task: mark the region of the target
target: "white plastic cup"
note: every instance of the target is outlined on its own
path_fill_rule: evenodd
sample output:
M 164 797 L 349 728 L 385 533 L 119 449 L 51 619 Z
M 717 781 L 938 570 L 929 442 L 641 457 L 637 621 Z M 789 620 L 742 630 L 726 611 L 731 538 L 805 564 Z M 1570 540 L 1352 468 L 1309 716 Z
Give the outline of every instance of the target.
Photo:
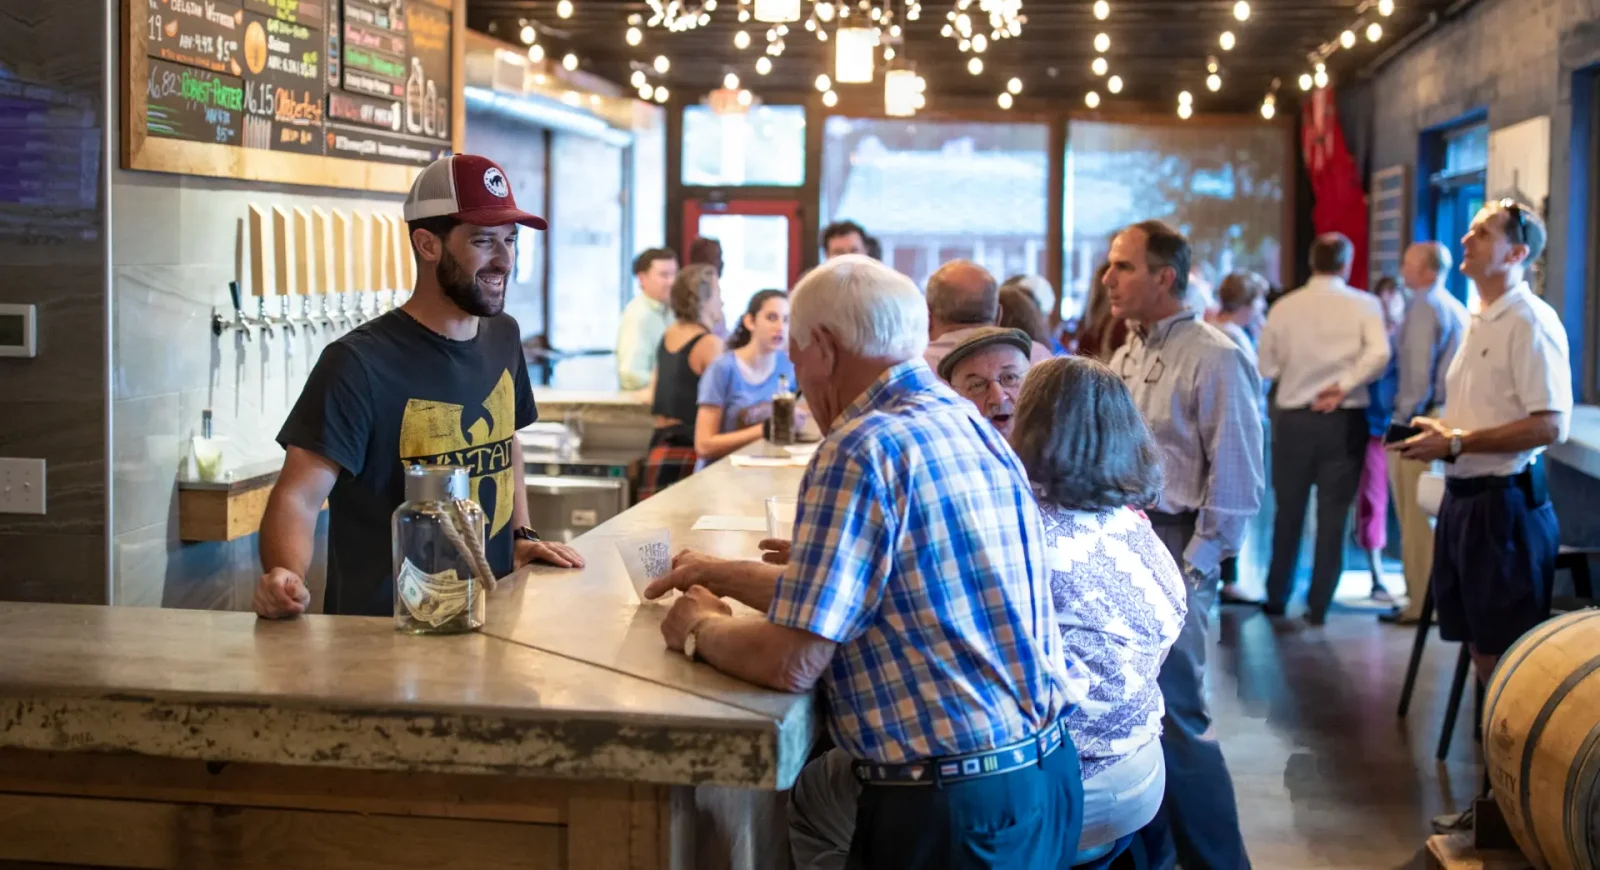
M 652 583 L 671 572 L 670 532 L 664 529 L 630 536 L 617 541 L 616 545 L 639 601 L 645 604 L 644 591 Z

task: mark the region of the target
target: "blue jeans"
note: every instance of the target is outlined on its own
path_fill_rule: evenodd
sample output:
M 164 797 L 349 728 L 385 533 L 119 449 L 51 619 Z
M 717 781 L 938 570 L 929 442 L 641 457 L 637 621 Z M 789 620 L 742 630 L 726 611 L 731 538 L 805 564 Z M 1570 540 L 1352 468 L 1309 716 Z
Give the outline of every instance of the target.
M 850 757 L 835 747 L 806 765 L 795 783 L 788 806 L 791 853 L 795 870 L 844 870 L 856 824 L 857 808 L 862 787 L 850 770 Z M 1165 762 L 1159 742 L 1150 743 L 1083 783 L 1083 797 L 1077 861 L 1115 857 L 1132 837 L 1146 827 L 1160 806 L 1165 786 Z M 1163 870 L 1162 865 L 1152 865 L 1151 870 Z
M 1007 773 L 935 786 L 864 786 L 861 791 L 847 865 L 848 870 L 975 870 L 982 868 L 1070 869 L 1082 825 L 1083 792 L 1077 751 L 1069 739 L 1040 764 Z
M 1186 621 L 1157 677 L 1165 701 L 1162 742 L 1167 768 L 1167 789 L 1162 808 L 1144 838 L 1147 844 L 1170 838 L 1179 865 L 1189 870 L 1247 870 L 1251 867 L 1240 831 L 1232 781 L 1218 742 L 1210 733 L 1211 721 L 1204 690 L 1204 681 L 1210 610 L 1216 599 L 1218 580 L 1214 576 L 1189 590 Z M 1182 566 L 1184 551 L 1193 532 L 1193 526 L 1156 526 L 1157 534 Z

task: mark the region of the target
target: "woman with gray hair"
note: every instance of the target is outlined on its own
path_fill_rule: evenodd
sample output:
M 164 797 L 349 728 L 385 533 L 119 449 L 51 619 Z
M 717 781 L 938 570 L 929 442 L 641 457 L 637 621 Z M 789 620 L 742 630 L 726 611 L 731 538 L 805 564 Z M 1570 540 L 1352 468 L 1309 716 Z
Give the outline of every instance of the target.
M 1156 677 L 1185 620 L 1187 597 L 1183 577 L 1171 554 L 1138 509 L 1154 504 L 1162 491 L 1159 452 L 1125 384 L 1108 366 L 1083 357 L 1059 357 L 1033 367 L 1017 403 L 1012 443 L 1034 487 L 1044 521 L 1046 556 L 1057 623 L 1068 656 L 1083 663 L 1093 680 L 1087 697 L 1071 712 L 1066 725 L 1078 750 L 1084 789 L 1084 820 L 1076 866 L 1103 867 L 1132 844 L 1136 834 L 1156 817 L 1165 793 L 1165 763 L 1160 738 L 1164 702 Z

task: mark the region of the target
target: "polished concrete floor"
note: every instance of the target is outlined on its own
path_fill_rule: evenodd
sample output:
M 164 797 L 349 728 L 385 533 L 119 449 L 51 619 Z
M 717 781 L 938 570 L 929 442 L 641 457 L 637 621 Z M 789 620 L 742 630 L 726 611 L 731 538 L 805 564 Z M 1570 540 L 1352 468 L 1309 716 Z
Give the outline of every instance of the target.
M 1297 618 L 1271 619 L 1254 608 L 1222 606 L 1214 619 L 1208 677 L 1214 721 L 1235 783 L 1242 826 L 1253 866 L 1261 870 L 1393 870 L 1423 867 L 1422 851 L 1432 815 L 1462 809 L 1478 791 L 1483 776 L 1473 732 L 1471 692 L 1465 696 L 1447 762 L 1436 762 L 1435 753 L 1459 646 L 1430 638 L 1408 717 L 1403 721 L 1395 715 L 1415 628 L 1386 625 L 1375 619 L 1380 607 L 1366 600 L 1372 586 L 1364 557 L 1351 545 L 1335 605 L 1324 627 L 1313 628 Z M 1241 581 L 1259 593 L 1268 558 L 1272 506 L 1269 502 L 1253 524 L 1241 557 Z M 1313 529 L 1308 521 L 1292 614 L 1302 609 Z M 1394 593 L 1405 591 L 1397 562 L 1386 560 L 1386 587 Z

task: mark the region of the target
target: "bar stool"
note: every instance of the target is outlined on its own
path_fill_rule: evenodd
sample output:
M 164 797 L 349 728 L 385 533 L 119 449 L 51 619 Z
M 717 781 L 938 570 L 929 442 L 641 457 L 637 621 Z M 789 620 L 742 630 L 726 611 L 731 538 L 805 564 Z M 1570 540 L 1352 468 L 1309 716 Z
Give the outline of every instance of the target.
M 1551 595 L 1552 615 L 1595 605 L 1588 557 L 1600 553 L 1600 549 L 1563 546 L 1559 548 L 1555 563 L 1555 572 L 1567 571 L 1572 578 L 1574 597 L 1557 600 Z M 1460 648 L 1436 750 L 1436 759 L 1442 761 L 1447 758 L 1471 666 L 1471 655 L 1464 642 Z M 1407 714 L 1422 656 L 1433 620 L 1434 602 L 1430 583 L 1423 604 L 1397 714 L 1403 719 Z M 1481 742 L 1482 683 L 1475 682 L 1474 736 Z
M 1424 598 L 1421 606 L 1417 629 L 1399 702 L 1397 715 L 1402 719 L 1407 715 L 1434 611 L 1434 601 L 1430 577 L 1426 587 Z M 1431 525 L 1436 519 L 1443 495 L 1444 481 L 1443 475 L 1430 471 L 1422 475 L 1418 485 L 1417 501 L 1419 506 L 1428 517 Z

